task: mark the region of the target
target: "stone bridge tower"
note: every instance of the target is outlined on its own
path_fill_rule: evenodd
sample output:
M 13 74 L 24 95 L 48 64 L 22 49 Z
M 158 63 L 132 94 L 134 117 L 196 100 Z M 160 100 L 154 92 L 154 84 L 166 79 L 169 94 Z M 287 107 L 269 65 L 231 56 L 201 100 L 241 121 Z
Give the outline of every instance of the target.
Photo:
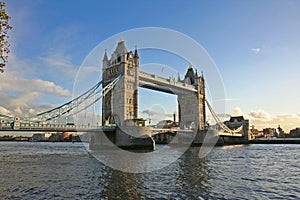
M 132 51 L 128 52 L 126 48 L 124 40 L 120 39 L 115 50 L 109 60 L 106 51 L 103 59 L 102 78 L 104 87 L 112 81 L 121 74 L 123 75 L 114 89 L 107 94 L 103 97 L 102 104 L 102 125 L 113 124 L 115 123 L 122 126 L 130 122 L 134 122 L 134 120 L 138 118 L 138 97 L 139 75 L 139 56 L 136 48 L 134 54 Z
M 187 71 L 184 80 L 183 80 L 185 84 L 194 86 L 197 92 L 185 92 L 178 94 L 179 118 L 180 129 L 187 129 L 194 128 L 198 131 L 203 131 L 206 126 L 206 119 L 205 100 L 206 96 L 205 89 L 205 82 L 203 74 L 199 77 L 197 71 L 195 72 L 193 68 L 190 66 Z

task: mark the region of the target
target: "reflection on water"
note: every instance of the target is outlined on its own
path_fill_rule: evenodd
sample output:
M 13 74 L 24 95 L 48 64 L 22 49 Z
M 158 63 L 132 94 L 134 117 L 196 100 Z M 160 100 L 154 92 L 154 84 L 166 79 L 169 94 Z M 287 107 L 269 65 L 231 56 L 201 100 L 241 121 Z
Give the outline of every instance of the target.
M 205 160 L 197 157 L 198 153 L 197 149 L 196 148 L 188 150 L 188 151 L 179 162 L 172 163 L 171 165 L 160 170 L 149 173 L 139 173 L 141 174 L 126 173 L 114 170 L 109 170 L 109 172 L 104 179 L 108 178 L 109 181 L 104 189 L 101 193 L 101 196 L 109 196 L 113 199 L 121 197 L 128 199 L 153 198 L 175 198 L 186 199 L 195 198 L 198 196 L 202 196 L 209 193 L 206 186 L 209 175 Z M 188 160 L 189 165 L 184 164 Z
M 198 158 L 199 148 L 190 148 L 184 155 L 167 167 L 153 172 L 136 174 L 118 171 L 105 166 L 87 152 L 81 143 L 26 143 L 0 142 L 0 199 L 132 199 L 250 199 L 263 199 L 267 198 L 278 199 L 300 199 L 300 170 L 298 161 L 300 157 L 300 145 L 258 145 L 217 147 L 205 158 Z

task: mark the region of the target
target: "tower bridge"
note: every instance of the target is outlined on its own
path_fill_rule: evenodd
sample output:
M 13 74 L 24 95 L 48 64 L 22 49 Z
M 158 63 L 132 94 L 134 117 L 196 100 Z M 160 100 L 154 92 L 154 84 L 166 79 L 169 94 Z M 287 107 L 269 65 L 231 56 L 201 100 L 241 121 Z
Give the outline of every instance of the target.
M 206 108 L 205 104 L 207 104 L 210 111 L 223 130 L 223 136 L 228 137 L 247 138 L 247 127 L 243 128 L 238 131 L 231 130 L 223 124 L 206 100 L 205 85 L 205 80 L 203 74 L 198 75 L 190 65 L 187 70 L 184 79 L 172 77 L 167 78 L 145 72 L 140 71 L 138 50 L 128 51 L 123 40 L 120 40 L 115 50 L 109 59 L 106 50 L 102 62 L 102 80 L 86 92 L 78 97 L 65 104 L 53 109 L 28 118 L 22 118 L 15 121 L 15 118 L 1 115 L 0 131 L 14 130 L 17 131 L 91 131 L 95 132 L 92 145 L 97 144 L 102 145 L 106 134 L 98 134 L 97 132 L 109 133 L 109 139 L 118 146 L 125 147 L 132 147 L 136 146 L 153 147 L 153 134 L 174 133 L 180 133 L 180 131 L 185 131 L 183 135 L 189 134 L 193 134 L 196 143 L 202 143 L 207 126 L 206 121 Z M 145 88 L 153 90 L 176 95 L 178 100 L 179 122 L 179 127 L 176 131 L 168 129 L 154 129 L 145 125 L 145 120 L 138 117 L 138 102 L 139 88 Z M 96 126 L 84 126 L 53 124 L 47 123 L 58 119 L 63 116 L 68 116 L 82 111 L 102 99 L 102 127 Z M 110 126 L 114 124 L 117 126 Z
M 139 119 L 138 114 L 138 88 L 141 87 L 163 92 L 170 93 L 177 95 L 179 107 L 179 123 L 181 128 L 188 127 L 193 123 L 196 125 L 198 130 L 204 130 L 206 124 L 205 107 L 205 83 L 203 75 L 199 76 L 194 71 L 192 67 L 189 67 L 185 76 L 184 80 L 177 79 L 173 77 L 166 78 L 140 71 L 138 50 L 133 51 L 128 51 L 123 40 L 120 40 L 117 45 L 116 49 L 109 60 L 106 51 L 103 60 L 103 69 L 102 74 L 104 86 L 116 78 L 121 74 L 124 74 L 118 82 L 114 89 L 105 96 L 102 101 L 102 120 L 103 124 L 107 124 L 107 119 L 114 116 L 120 125 L 131 120 L 135 121 Z

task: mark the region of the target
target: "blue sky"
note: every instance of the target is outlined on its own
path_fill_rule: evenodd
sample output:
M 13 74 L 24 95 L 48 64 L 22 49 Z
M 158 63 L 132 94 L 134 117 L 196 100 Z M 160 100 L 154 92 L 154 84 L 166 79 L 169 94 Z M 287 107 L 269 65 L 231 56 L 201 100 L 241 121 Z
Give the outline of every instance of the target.
M 183 33 L 191 37 L 204 47 L 216 64 L 222 77 L 226 94 L 226 114 L 243 114 L 250 119 L 250 124 L 254 124 L 259 128 L 270 126 L 277 127 L 279 123 L 286 131 L 300 125 L 300 92 L 298 88 L 300 84 L 300 1 L 260 1 L 256 0 L 246 1 L 135 1 L 80 1 L 62 0 L 58 1 L 38 0 L 16 1 L 6 1 L 7 13 L 12 16 L 11 23 L 13 29 L 10 33 L 11 48 L 12 52 L 5 73 L 1 75 L 0 92 L 2 103 L 0 111 L 15 114 L 26 112 L 34 113 L 60 104 L 70 99 L 75 76 L 78 68 L 91 50 L 102 41 L 115 34 L 129 29 L 143 27 L 160 27 L 172 29 Z M 103 55 L 99 55 L 100 62 Z M 183 67 L 181 73 L 186 72 Z

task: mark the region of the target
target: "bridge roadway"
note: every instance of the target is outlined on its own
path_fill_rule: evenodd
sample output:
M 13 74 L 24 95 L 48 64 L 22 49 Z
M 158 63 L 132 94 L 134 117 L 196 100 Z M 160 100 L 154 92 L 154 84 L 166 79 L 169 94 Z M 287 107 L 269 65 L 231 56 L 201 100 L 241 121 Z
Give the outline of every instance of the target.
M 95 126 L 79 125 L 57 124 L 37 124 L 23 123 L 19 123 L 18 126 L 13 126 L 13 124 L 7 123 L 0 123 L 0 132 L 4 131 L 31 132 L 85 132 L 106 131 L 115 131 L 117 127 L 113 126 Z M 185 133 L 186 136 L 191 135 L 191 137 L 194 132 L 195 131 L 185 131 L 179 130 L 179 127 L 174 127 L 170 128 L 152 128 L 152 135 L 162 134 L 167 133 L 177 133 L 178 131 L 181 133 Z M 243 133 L 228 133 L 221 131 L 223 132 L 219 132 L 218 136 L 231 137 L 243 137 Z
M 17 124 L 19 125 L 14 125 L 14 123 L 0 123 L 0 131 L 21 131 L 25 132 L 29 131 L 42 132 L 83 132 L 98 129 L 103 128 L 99 126 L 74 125 L 62 124 L 41 124 L 21 123 Z
M 75 125 L 61 124 L 42 124 L 22 123 L 18 123 L 17 126 L 12 123 L 0 123 L 0 132 L 3 131 L 8 131 L 29 132 L 31 131 L 36 132 L 84 132 L 105 131 L 115 131 L 117 127 L 113 126 L 103 126 L 105 127 L 99 126 Z M 152 131 L 153 135 L 158 134 L 169 132 L 177 132 L 179 128 L 152 128 Z

